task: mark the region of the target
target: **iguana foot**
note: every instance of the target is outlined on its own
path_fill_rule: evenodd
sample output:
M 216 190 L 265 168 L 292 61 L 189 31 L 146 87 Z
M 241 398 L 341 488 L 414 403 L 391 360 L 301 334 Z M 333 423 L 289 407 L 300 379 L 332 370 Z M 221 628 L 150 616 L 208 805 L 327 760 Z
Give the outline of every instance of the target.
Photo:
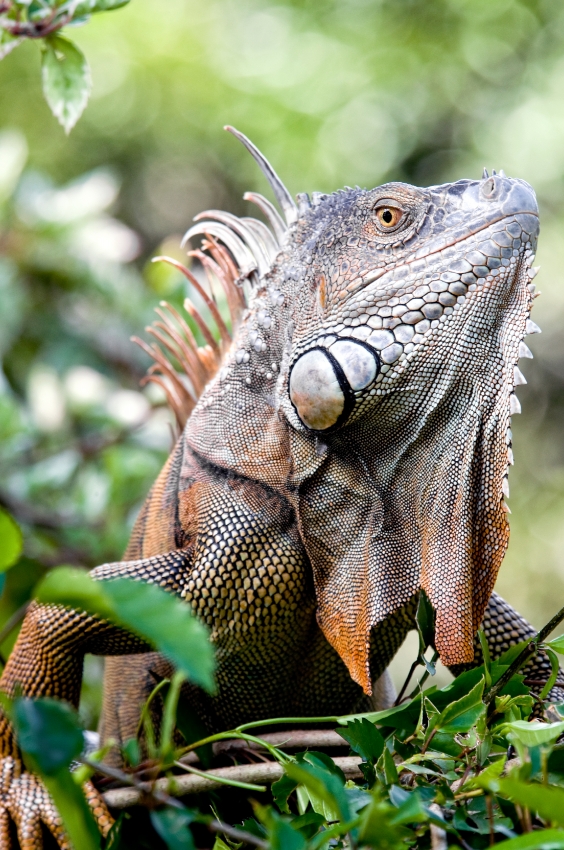
M 49 794 L 39 778 L 23 769 L 20 761 L 12 757 L 6 757 L 0 760 L 0 850 L 15 850 L 12 839 L 11 820 L 16 826 L 18 840 L 21 850 L 43 850 L 42 824 L 46 826 L 52 834 L 61 850 L 73 850 L 62 821 Z M 100 793 L 89 781 L 83 787 L 86 798 L 101 833 L 105 837 L 113 824 L 113 820 Z

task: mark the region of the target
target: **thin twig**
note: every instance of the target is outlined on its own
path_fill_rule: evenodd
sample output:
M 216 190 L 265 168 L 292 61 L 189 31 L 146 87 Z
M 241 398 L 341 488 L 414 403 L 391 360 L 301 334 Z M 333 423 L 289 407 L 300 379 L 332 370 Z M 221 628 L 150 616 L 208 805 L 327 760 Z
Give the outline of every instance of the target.
M 209 830 L 216 833 L 221 833 L 235 840 L 253 845 L 260 848 L 267 848 L 268 846 L 267 842 L 248 832 L 247 831 L 238 829 L 229 825 L 225 824 L 218 820 L 213 820 L 208 825 Z
M 222 784 L 259 792 L 266 792 L 266 786 L 249 783 L 217 776 L 215 781 L 216 781 Z M 207 778 L 207 773 L 184 763 L 175 760 L 174 764 L 189 773 L 201 777 Z
M 8 637 L 11 632 L 24 618 L 30 604 L 31 604 L 29 600 L 18 608 L 11 616 L 0 631 L 0 644 Z M 4 667 L 6 666 L 6 660 L 1 652 L 0 655 L 0 665 Z
M 409 699 L 414 699 L 418 694 L 421 690 L 424 683 L 426 682 L 430 675 L 429 671 L 426 669 L 423 675 L 410 695 Z M 435 664 L 439 657 L 439 653 L 435 650 L 431 660 L 431 664 Z
M 6 622 L 0 631 L 0 645 L 6 639 L 11 632 L 24 618 L 31 603 L 29 600 L 15 611 Z
M 102 774 L 125 783 L 132 787 L 115 790 L 130 791 L 138 795 L 138 802 L 145 796 L 150 795 L 156 800 L 164 804 L 177 808 L 185 808 L 173 797 L 166 793 L 163 789 L 167 787 L 168 779 L 162 780 L 158 780 L 152 783 L 138 781 L 133 774 L 127 774 L 120 770 L 85 758 L 83 762 Z
M 412 664 L 409 671 L 407 676 L 397 697 L 394 702 L 394 706 L 397 706 L 401 703 L 410 681 L 416 669 L 420 664 L 419 658 L 417 658 Z
M 484 696 L 483 701 L 486 705 L 490 704 L 510 680 L 527 662 L 538 650 L 539 646 L 564 619 L 564 606 L 538 633 L 528 644 L 517 657 L 509 666 L 496 683 L 489 689 L 488 693 Z

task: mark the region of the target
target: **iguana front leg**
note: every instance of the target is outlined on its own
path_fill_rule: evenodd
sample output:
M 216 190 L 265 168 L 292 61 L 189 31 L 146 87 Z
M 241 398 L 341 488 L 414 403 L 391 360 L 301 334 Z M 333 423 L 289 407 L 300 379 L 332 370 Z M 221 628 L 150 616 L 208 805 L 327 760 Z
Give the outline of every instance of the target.
M 46 605 L 33 602 L 28 611 L 17 641 L 0 681 L 0 689 L 12 696 L 18 688 L 27 697 L 49 696 L 65 700 L 78 707 L 84 654 L 117 655 L 145 652 L 150 648 L 143 640 L 99 618 L 56 605 Z M 42 850 L 41 823 L 45 824 L 63 850 L 70 847 L 60 818 L 46 790 L 38 778 L 24 769 L 12 727 L 6 716 L 0 712 L 0 850 L 11 850 L 10 819 L 16 824 L 21 850 Z M 187 567 L 189 556 L 186 551 L 178 551 L 145 560 L 104 565 L 93 571 L 93 578 L 113 578 L 128 576 L 151 583 L 156 583 L 173 592 L 178 589 L 180 577 Z M 106 835 L 113 821 L 99 793 L 89 782 L 85 787 L 85 794 L 102 834 Z

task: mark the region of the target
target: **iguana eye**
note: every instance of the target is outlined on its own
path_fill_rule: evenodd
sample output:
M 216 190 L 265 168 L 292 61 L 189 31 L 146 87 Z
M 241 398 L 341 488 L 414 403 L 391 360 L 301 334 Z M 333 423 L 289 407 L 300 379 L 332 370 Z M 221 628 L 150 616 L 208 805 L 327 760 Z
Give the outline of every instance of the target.
M 376 209 L 376 217 L 381 227 L 388 230 L 396 227 L 400 222 L 404 215 L 403 210 L 395 207 L 385 205 L 387 206 L 381 206 Z

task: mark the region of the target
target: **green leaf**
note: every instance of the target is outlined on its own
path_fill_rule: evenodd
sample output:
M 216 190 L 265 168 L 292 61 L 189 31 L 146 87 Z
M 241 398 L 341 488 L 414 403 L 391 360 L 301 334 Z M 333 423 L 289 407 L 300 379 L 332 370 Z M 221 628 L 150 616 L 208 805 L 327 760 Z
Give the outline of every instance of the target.
M 138 766 L 141 760 L 141 750 L 137 738 L 128 738 L 122 747 L 122 751 L 126 758 L 129 765 L 133 767 Z
M 15 700 L 12 709 L 12 717 L 16 730 L 19 745 L 32 762 L 35 770 L 45 776 L 55 775 L 80 755 L 84 746 L 83 733 L 76 713 L 67 703 L 49 698 L 32 699 L 22 698 Z
M 376 765 L 376 769 L 378 777 L 382 783 L 388 786 L 389 785 L 398 784 L 398 774 L 396 765 L 390 752 L 387 747 L 385 747 L 381 756 Z
M 490 688 L 492 684 L 491 671 L 491 659 L 488 642 L 483 627 L 478 630 L 478 635 L 482 651 L 485 680 L 485 684 L 487 688 Z
M 214 689 L 213 672 L 215 664 L 213 651 L 206 626 L 196 619 L 188 605 L 175 596 L 154 585 L 123 578 L 113 580 L 95 581 L 83 571 L 65 567 L 61 567 L 48 573 L 37 589 L 36 594 L 39 601 L 46 603 L 61 604 L 94 614 L 118 624 L 139 635 L 153 645 L 193 682 L 211 693 Z
M 355 719 L 365 719 L 372 723 L 403 730 L 413 728 L 417 723 L 419 716 L 421 704 L 421 695 L 402 705 L 379 711 L 360 714 L 345 715 L 337 718 L 339 725 L 345 726 Z
M 115 9 L 120 8 L 128 4 L 131 0 L 95 0 L 95 1 L 91 9 L 92 12 L 110 11 Z
M 297 754 L 296 757 L 299 761 L 303 760 L 308 762 L 314 766 L 317 766 L 335 776 L 339 782 L 344 787 L 346 780 L 345 776 L 341 768 L 337 766 L 331 757 L 324 753 L 311 750 L 301 754 Z
M 269 850 L 305 850 L 306 846 L 306 840 L 300 832 L 292 827 L 291 822 L 283 818 L 271 807 L 263 806 L 255 802 L 253 806 L 255 813 L 260 820 L 266 827 L 268 831 L 268 844 Z
M 74 781 L 68 769 L 70 762 L 80 754 L 85 743 L 76 712 L 66 703 L 46 698 L 34 700 L 20 698 L 13 701 L 10 715 L 16 731 L 18 742 L 27 763 L 40 775 L 58 810 L 74 846 L 83 850 L 98 850 L 100 842 L 99 833 L 82 791 Z
M 359 833 L 360 841 L 374 850 L 398 850 L 406 846 L 403 840 L 407 831 L 401 826 L 393 823 L 393 817 L 397 814 L 397 809 L 393 808 L 379 796 L 376 791 L 371 802 L 362 813 L 362 820 Z
M 180 689 L 185 679 L 183 671 L 176 671 L 167 690 L 166 698 L 164 700 L 164 706 L 160 732 L 159 753 L 160 757 L 165 761 L 171 756 L 174 750 L 174 743 L 173 739 L 176 722 L 177 711 Z
M 91 88 L 90 70 L 83 54 L 72 42 L 60 36 L 52 36 L 44 40 L 42 55 L 42 79 L 44 95 L 52 112 L 68 134 L 80 117 L 87 103 Z
M 421 657 L 429 645 L 434 647 L 435 635 L 435 612 L 424 590 L 420 590 L 416 615 L 416 624 L 419 636 L 420 645 L 419 650 Z
M 525 806 L 545 819 L 564 827 L 564 789 L 554 786 L 527 783 L 511 778 L 494 780 L 490 783 L 495 794 L 499 794 L 520 805 Z
M 500 667 L 501 672 L 498 673 L 497 677 L 498 679 L 503 671 L 501 668 L 507 669 L 512 663 L 530 643 L 530 638 L 513 645 L 494 661 L 491 668 Z M 496 676 L 493 676 L 494 684 L 496 680 Z
M 280 811 L 290 814 L 290 810 L 288 804 L 288 799 L 298 785 L 298 781 L 290 778 L 287 774 L 285 774 L 272 785 L 272 792 L 274 800 Z
M 255 836 L 259 838 L 266 838 L 266 829 L 263 824 L 259 823 L 255 818 L 248 817 L 241 823 L 240 828 L 244 831 L 248 832 Z
M 194 743 L 207 737 L 211 734 L 210 730 L 202 720 L 195 709 L 190 703 L 185 694 L 181 691 L 178 703 L 176 717 L 176 726 L 183 736 L 187 745 Z M 213 754 L 213 746 L 211 742 L 195 749 L 199 757 L 202 764 L 207 770 L 211 765 Z
M 408 792 L 403 789 L 393 786 L 394 790 L 403 792 L 401 801 L 398 799 L 398 808 L 391 821 L 394 824 L 403 824 L 420 823 L 428 820 L 428 813 L 417 791 L 412 792 Z
M 539 699 L 543 700 L 547 698 L 550 692 L 554 686 L 560 670 L 559 660 L 557 655 L 550 647 L 544 647 L 545 651 L 551 664 L 551 674 L 544 687 L 539 695 Z
M 292 828 L 301 832 L 307 840 L 311 839 L 319 830 L 324 825 L 325 821 L 323 816 L 313 811 L 309 811 L 301 815 L 292 819 L 291 824 Z
M 380 758 L 384 749 L 385 744 L 384 739 L 373 723 L 370 723 L 365 717 L 362 720 L 356 719 L 352 721 L 343 729 L 337 730 L 339 735 L 345 739 L 350 745 L 354 752 L 358 753 L 363 759 L 372 764 Z
M 99 850 L 100 844 L 100 834 L 82 790 L 75 782 L 68 769 L 65 768 L 53 775 L 43 775 L 42 779 L 62 819 L 74 847 L 83 850 Z
M 192 813 L 187 810 L 183 811 L 172 807 L 168 807 L 158 810 L 153 810 L 150 814 L 151 822 L 156 832 L 165 843 L 169 850 L 195 850 L 193 839 L 188 825 L 193 819 Z
M 306 840 L 300 832 L 292 828 L 291 824 L 281 818 L 273 811 L 272 818 L 269 830 L 269 846 L 270 850 L 305 850 L 306 846 Z
M 543 785 L 524 782 L 511 776 L 507 778 L 494 777 L 489 771 L 485 771 L 472 780 L 472 785 L 486 788 L 496 794 L 504 797 L 512 802 L 528 808 L 532 811 L 537 813 L 544 819 L 564 826 L 564 789 L 553 785 Z
M 544 644 L 545 647 L 549 647 L 556 652 L 560 654 L 564 654 L 564 635 L 561 635 Z
M 17 524 L 13 519 L 4 509 L 0 508 L 0 572 L 7 570 L 17 562 L 22 552 L 23 546 L 23 542 L 21 530 Z
M 81 19 L 97 12 L 111 11 L 128 4 L 130 0 L 84 0 L 76 5 L 73 4 L 73 22 L 76 22 L 76 18 Z M 68 6 L 71 4 L 67 3 L 63 6 Z
M 539 746 L 545 744 L 549 744 L 556 740 L 564 731 L 564 721 L 551 723 L 546 723 L 539 721 L 534 721 L 530 722 L 523 720 L 520 720 L 504 724 L 503 727 L 505 734 L 510 733 L 514 734 L 523 745 L 529 747 Z
M 9 53 L 23 42 L 24 38 L 20 36 L 14 36 L 0 29 L 0 60 L 4 59 Z
M 284 767 L 286 775 L 304 787 L 308 793 L 314 811 L 324 815 L 329 820 L 335 820 L 339 819 L 346 821 L 350 819 L 350 808 L 344 788 L 344 778 L 341 771 L 332 763 L 332 769 L 325 760 L 331 762 L 329 757 L 316 753 L 307 753 L 301 756 L 296 756 L 297 761 L 287 763 Z
M 216 836 L 212 850 L 233 850 L 220 836 Z
M 563 850 L 564 846 L 564 831 L 556 829 L 548 829 L 531 832 L 505 841 L 501 844 L 504 850 Z
M 467 695 L 447 706 L 441 713 L 434 724 L 435 729 L 452 734 L 466 732 L 477 722 L 479 718 L 486 710 L 482 700 L 485 681 L 483 677 Z

